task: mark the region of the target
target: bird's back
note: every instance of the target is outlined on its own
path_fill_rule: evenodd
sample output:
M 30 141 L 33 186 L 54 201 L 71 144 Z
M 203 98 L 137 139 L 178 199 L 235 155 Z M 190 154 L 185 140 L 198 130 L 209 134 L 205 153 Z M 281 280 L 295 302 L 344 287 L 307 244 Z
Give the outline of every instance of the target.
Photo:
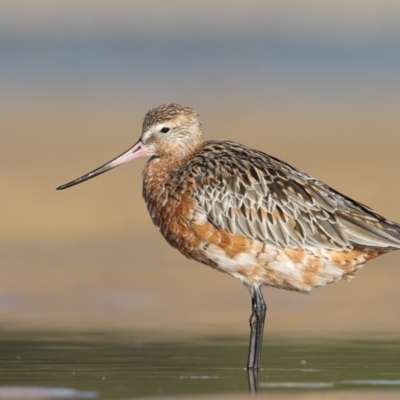
M 147 201 L 153 220 L 170 243 L 186 255 L 230 274 L 249 284 L 265 284 L 292 290 L 307 291 L 311 289 L 353 274 L 364 263 L 380 254 L 400 248 L 400 226 L 386 219 L 367 207 L 339 193 L 321 182 L 277 159 L 260 152 L 230 141 L 207 141 L 180 165 L 169 169 L 173 172 L 162 178 L 162 194 L 164 207 L 159 207 L 160 201 L 152 202 L 147 193 Z M 146 199 L 146 181 L 157 169 L 150 173 L 152 160 L 144 173 L 144 194 Z M 163 165 L 160 160 L 158 170 Z

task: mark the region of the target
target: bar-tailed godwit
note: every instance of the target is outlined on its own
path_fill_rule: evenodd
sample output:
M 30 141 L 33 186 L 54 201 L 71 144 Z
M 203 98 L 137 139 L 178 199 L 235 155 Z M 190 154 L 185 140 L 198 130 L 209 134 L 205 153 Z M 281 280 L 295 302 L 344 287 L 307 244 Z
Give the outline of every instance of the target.
M 202 127 L 197 114 L 190 108 L 175 104 L 165 104 L 151 109 L 144 118 L 142 133 L 138 142 L 118 157 L 89 173 L 58 188 L 64 189 L 87 180 L 140 156 L 150 156 L 143 172 L 143 195 L 152 220 L 169 244 L 186 256 L 239 279 L 250 291 L 252 303 L 251 329 L 247 370 L 260 370 L 262 340 L 266 307 L 261 291 L 262 285 L 306 293 L 317 287 L 345 278 L 349 280 L 364 263 L 380 255 L 400 248 L 400 225 L 386 219 L 366 206 L 353 200 L 292 166 L 262 152 L 231 141 L 218 140 L 204 141 Z

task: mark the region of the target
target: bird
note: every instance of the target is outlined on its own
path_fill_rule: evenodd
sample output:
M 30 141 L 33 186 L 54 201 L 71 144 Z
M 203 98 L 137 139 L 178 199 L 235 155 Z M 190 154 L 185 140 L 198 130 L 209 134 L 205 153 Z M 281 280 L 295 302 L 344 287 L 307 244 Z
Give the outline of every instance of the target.
M 169 244 L 189 259 L 197 261 L 240 280 L 251 294 L 250 336 L 247 363 L 247 371 L 259 371 L 261 367 L 261 354 L 265 319 L 267 307 L 260 288 L 266 286 L 309 294 L 312 289 L 344 279 L 350 279 L 366 262 L 391 251 L 400 249 L 400 225 L 385 218 L 366 206 L 342 194 L 319 180 L 275 157 L 232 141 L 222 140 L 205 140 L 199 116 L 192 108 L 173 103 L 155 106 L 145 115 L 140 137 L 136 144 L 114 159 L 81 177 L 58 187 L 60 191 L 95 177 L 131 160 L 143 156 L 149 157 L 143 172 L 142 194 L 152 221 Z

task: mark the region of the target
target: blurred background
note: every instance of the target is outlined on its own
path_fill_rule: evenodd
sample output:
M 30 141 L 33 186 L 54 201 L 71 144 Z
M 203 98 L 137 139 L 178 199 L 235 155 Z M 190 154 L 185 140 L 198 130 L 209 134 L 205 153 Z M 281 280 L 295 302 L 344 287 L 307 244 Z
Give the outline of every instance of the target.
M 207 139 L 233 139 L 281 158 L 392 219 L 400 222 L 400 2 L 396 0 L 339 0 L 328 2 L 312 0 L 247 1 L 119 0 L 56 1 L 2 0 L 0 4 L 0 181 L 1 186 L 0 273 L 0 325 L 3 330 L 72 331 L 145 331 L 156 335 L 209 334 L 247 334 L 250 309 L 250 296 L 238 281 L 186 259 L 168 246 L 152 224 L 141 196 L 141 173 L 145 160 L 139 160 L 62 193 L 54 188 L 99 166 L 131 146 L 140 135 L 142 119 L 148 109 L 163 102 L 178 102 L 192 107 L 201 115 Z M 265 334 L 320 336 L 397 332 L 400 324 L 400 254 L 392 253 L 369 263 L 352 282 L 340 282 L 305 295 L 264 288 L 268 309 Z

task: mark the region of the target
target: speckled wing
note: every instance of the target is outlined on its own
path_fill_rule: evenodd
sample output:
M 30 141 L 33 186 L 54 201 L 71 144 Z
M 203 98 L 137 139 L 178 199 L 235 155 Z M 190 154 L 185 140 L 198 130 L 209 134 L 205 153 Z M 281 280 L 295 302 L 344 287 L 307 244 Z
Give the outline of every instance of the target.
M 221 141 L 209 141 L 197 156 L 190 161 L 185 174 L 191 180 L 190 191 L 195 200 L 196 211 L 204 216 L 217 228 L 233 234 L 239 234 L 249 238 L 281 248 L 324 248 L 334 250 L 350 249 L 354 247 L 379 248 L 400 248 L 400 226 L 385 219 L 367 207 L 344 196 L 322 183 L 283 162 L 258 151 L 249 149 L 236 143 Z

